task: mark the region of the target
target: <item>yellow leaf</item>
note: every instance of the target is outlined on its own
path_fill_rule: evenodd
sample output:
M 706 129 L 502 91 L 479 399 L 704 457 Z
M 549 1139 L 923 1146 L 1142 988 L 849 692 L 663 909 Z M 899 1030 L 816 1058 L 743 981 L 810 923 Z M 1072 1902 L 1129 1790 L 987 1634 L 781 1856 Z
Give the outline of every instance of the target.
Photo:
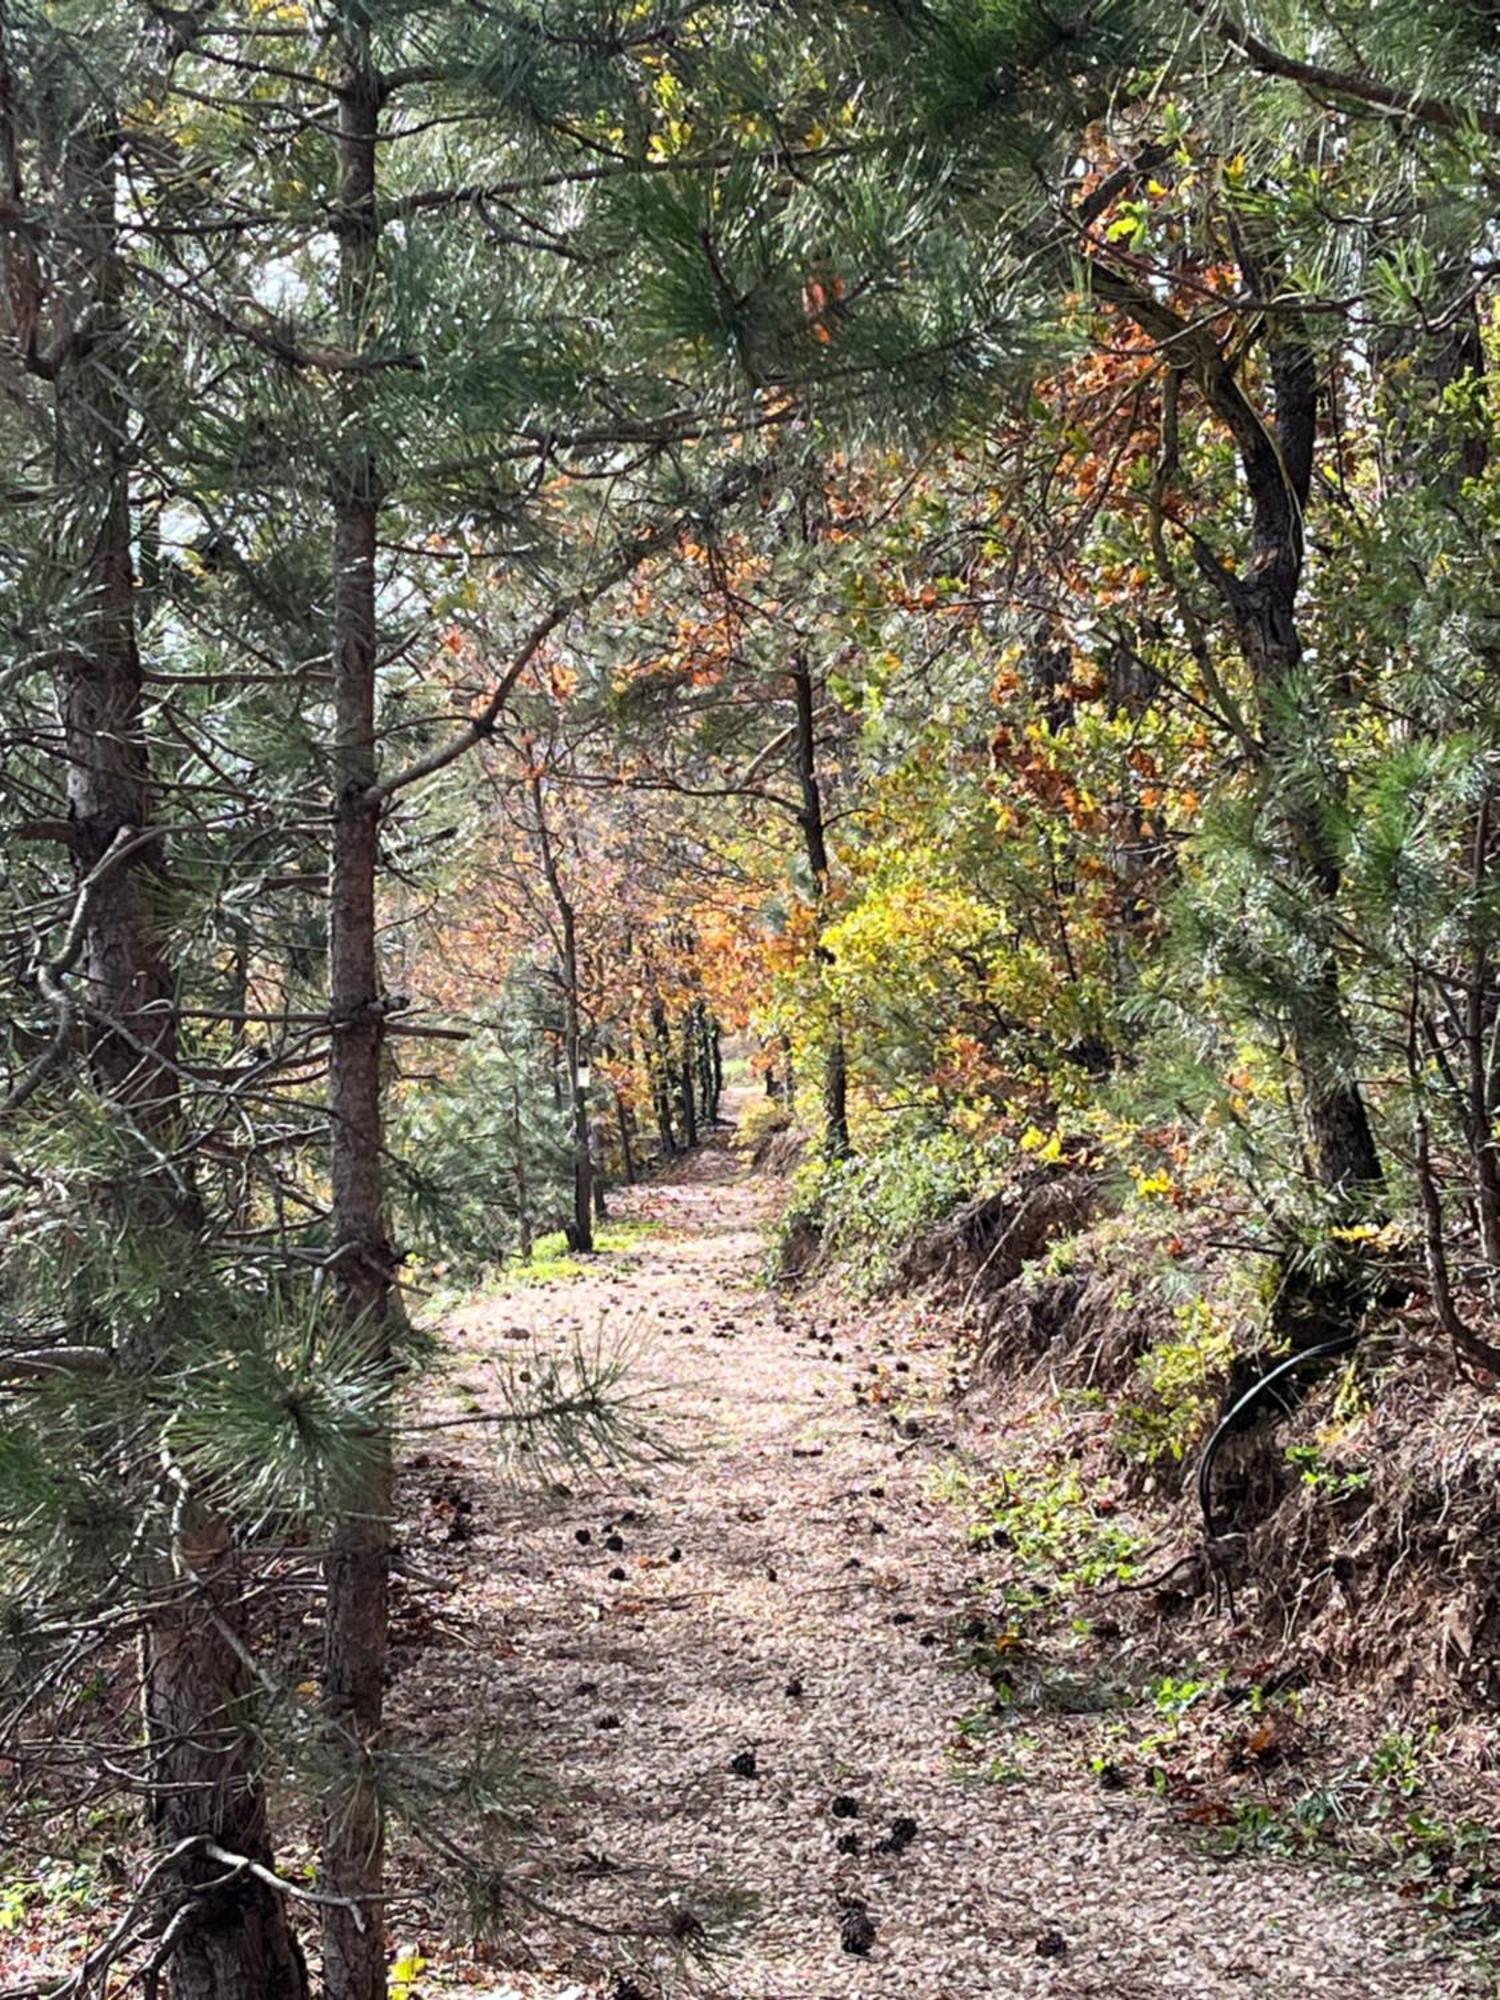
M 415 1982 L 428 1963 L 418 1946 L 402 1945 L 389 1971 L 388 1989 L 390 2000 L 415 2000 Z

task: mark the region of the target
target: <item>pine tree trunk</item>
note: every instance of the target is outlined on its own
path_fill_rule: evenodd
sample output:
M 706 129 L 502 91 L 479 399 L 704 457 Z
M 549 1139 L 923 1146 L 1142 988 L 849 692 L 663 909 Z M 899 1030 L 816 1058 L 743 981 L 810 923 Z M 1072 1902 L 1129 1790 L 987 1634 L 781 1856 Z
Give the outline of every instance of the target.
M 1313 898 L 1314 974 L 1289 995 L 1289 1015 L 1315 1169 L 1323 1187 L 1341 1200 L 1355 1199 L 1381 1184 L 1382 1169 L 1361 1086 L 1347 1071 L 1355 1050 L 1333 934 L 1342 870 L 1326 824 L 1323 799 L 1310 795 L 1297 767 L 1305 761 L 1308 722 L 1301 672 L 1303 657 L 1296 612 L 1303 562 L 1303 518 L 1311 487 L 1318 395 L 1315 359 L 1303 341 L 1289 336 L 1272 348 L 1272 372 L 1276 395 L 1277 445 L 1244 454 L 1253 515 L 1252 558 L 1246 578 L 1221 578 L 1256 692 L 1271 797 L 1270 808 L 1286 857 Z M 1337 791 L 1342 781 L 1331 771 L 1329 785 Z
M 794 653 L 790 665 L 796 707 L 798 772 L 802 803 L 798 817 L 820 920 L 828 892 L 829 866 L 821 792 L 817 776 L 815 723 L 811 674 L 804 657 Z M 848 1119 L 847 1056 L 842 1012 L 836 1001 L 831 1004 L 828 1046 L 825 1055 L 823 1098 L 825 1152 L 831 1160 L 846 1158 L 852 1150 Z M 820 941 L 817 947 L 817 961 L 824 967 L 832 965 L 832 955 Z
M 578 1077 L 584 1057 L 580 1009 L 580 975 L 576 913 L 559 868 L 548 822 L 541 771 L 532 769 L 530 785 L 543 873 L 558 917 L 564 1001 L 565 1060 L 571 1093 L 573 1184 L 572 1220 L 567 1233 L 571 1249 L 587 1253 L 593 1252 L 593 1171 L 590 1151 L 587 1099 Z
M 1325 800 L 1309 796 L 1304 773 L 1309 751 L 1326 764 L 1332 794 L 1341 787 L 1327 730 L 1316 713 L 1309 714 L 1297 612 L 1305 549 L 1305 516 L 1311 493 L 1319 408 L 1318 363 L 1304 331 L 1290 315 L 1272 317 L 1266 347 L 1274 396 L 1274 430 L 1251 399 L 1217 339 L 1205 324 L 1185 324 L 1131 273 L 1110 267 L 1101 257 L 1091 271 L 1094 292 L 1124 310 L 1151 338 L 1167 343 L 1235 444 L 1250 505 L 1252 546 L 1243 574 L 1226 567 L 1200 539 L 1194 542 L 1195 559 L 1230 615 L 1254 691 L 1260 742 L 1250 747 L 1260 761 L 1267 824 L 1282 861 L 1310 898 L 1315 967 L 1286 998 L 1293 1050 L 1303 1096 L 1303 1114 L 1318 1181 L 1337 1203 L 1358 1212 L 1382 1182 L 1382 1169 L 1362 1089 L 1351 1071 L 1356 1048 L 1334 939 L 1341 868 L 1324 821 Z M 1245 284 L 1255 294 L 1275 290 L 1277 283 L 1240 232 L 1235 243 Z
M 243 1720 L 251 1693 L 243 1658 L 231 1640 L 243 1632 L 242 1574 L 224 1524 L 207 1519 L 183 1534 L 177 1560 L 197 1581 L 190 1593 L 162 1578 L 166 1608 L 151 1618 L 141 1642 L 143 1701 L 153 1794 L 151 1824 L 162 1848 L 207 1833 L 222 1850 L 269 1867 L 273 1862 L 264 1790 L 254 1764 Z M 224 1885 L 225 1864 L 205 1856 L 191 1858 L 174 1880 L 200 1898 L 169 1963 L 173 2000 L 307 2000 L 307 1970 L 279 1894 L 248 1875 Z
M 594 1248 L 593 1164 L 591 1159 L 587 1094 L 578 1077 L 583 1058 L 577 992 L 578 967 L 575 924 L 569 904 L 564 924 L 564 976 L 567 983 L 567 1026 L 568 1064 L 572 1088 L 574 1192 L 572 1248 L 589 1254 Z
M 695 1095 L 695 1067 L 693 1041 L 694 1013 L 690 1008 L 683 1017 L 677 1073 L 679 1095 L 682 1111 L 685 1147 L 691 1150 L 697 1146 L 699 1135 Z
M 659 995 L 653 995 L 651 1003 L 652 1045 L 650 1060 L 654 1114 L 664 1159 L 670 1159 L 678 1152 L 678 1146 L 674 1128 L 672 1103 L 670 1031 L 665 1005 Z
M 1344 1070 L 1353 1045 L 1331 929 L 1341 882 L 1340 861 L 1330 842 L 1320 799 L 1308 797 L 1300 783 L 1283 781 L 1301 755 L 1300 710 L 1295 706 L 1301 647 L 1292 605 L 1295 587 L 1270 563 L 1252 585 L 1236 587 L 1240 638 L 1256 681 L 1274 817 L 1286 859 L 1312 898 L 1311 938 L 1318 952 L 1313 974 L 1288 994 L 1288 1013 L 1314 1166 L 1321 1186 L 1342 1199 L 1380 1185 L 1381 1165 L 1361 1088 Z
M 378 810 L 368 796 L 377 776 L 376 736 L 378 467 L 363 433 L 360 392 L 348 388 L 342 398 L 343 449 L 334 470 L 333 742 L 334 822 L 329 938 L 332 1038 L 329 1097 L 333 1226 L 342 1309 L 378 1366 L 389 1366 L 391 1253 L 386 1233 L 381 1150 L 383 1009 L 377 947 Z M 323 1886 L 358 1908 L 327 1907 L 322 1928 L 327 2000 L 385 2000 L 386 1976 L 381 1903 L 385 1833 L 374 1766 L 381 1751 L 389 1636 L 389 1548 L 393 1474 L 389 1438 L 372 1445 L 360 1482 L 332 1533 L 327 1560 L 323 1707 L 344 1765 L 328 1800 L 323 1829 Z M 376 161 L 379 90 L 363 19 L 351 11 L 343 24 L 338 109 L 339 293 L 346 340 L 356 351 L 363 343 L 377 263 Z
M 62 333 L 55 383 L 59 478 L 73 490 L 82 516 L 77 548 L 60 551 L 75 567 L 82 601 L 73 649 L 61 661 L 69 807 L 75 864 L 81 878 L 100 865 L 120 837 L 149 832 L 154 811 L 136 627 L 124 380 L 128 339 L 115 237 L 118 136 L 114 120 L 101 117 L 70 135 L 68 162 L 76 259 L 67 277 L 78 319 Z M 242 1650 L 246 1626 L 240 1569 L 227 1527 L 187 1504 L 171 1551 L 153 1559 L 143 1581 L 150 1602 L 139 1649 L 150 1823 L 164 1848 L 200 1836 L 263 1866 L 271 1863 L 264 1792 L 244 1722 L 252 1689 Z M 202 1223 L 196 1196 L 180 1170 L 153 1169 L 149 1162 L 178 1152 L 177 1013 L 159 925 L 161 847 L 147 838 L 101 878 L 88 904 L 78 975 L 88 1012 L 87 1045 L 94 1082 L 116 1121 L 148 1141 L 132 1188 L 133 1224 L 188 1238 Z M 305 2000 L 307 1975 L 279 1894 L 249 1876 L 222 1887 L 224 1865 L 191 1856 L 166 1881 L 195 1895 L 169 1963 L 174 2000 Z M 144 1372 L 158 1364 L 149 1333 L 124 1360 Z
M 534 1243 L 531 1214 L 529 1180 L 525 1155 L 524 1132 L 519 1084 L 512 1083 L 512 1125 L 519 1248 L 523 1260 L 530 1262 L 533 1254 Z

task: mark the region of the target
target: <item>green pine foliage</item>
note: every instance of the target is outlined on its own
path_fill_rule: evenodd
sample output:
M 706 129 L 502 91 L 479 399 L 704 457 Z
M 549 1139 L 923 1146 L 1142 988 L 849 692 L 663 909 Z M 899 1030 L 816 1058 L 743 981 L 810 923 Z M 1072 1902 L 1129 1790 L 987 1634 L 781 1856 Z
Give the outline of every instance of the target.
M 550 1029 L 534 992 L 518 981 L 491 1019 L 476 1024 L 458 1059 L 433 1082 L 407 1083 L 397 1095 L 391 1140 L 397 1166 L 396 1216 L 401 1246 L 416 1272 L 437 1263 L 446 1282 L 476 1278 L 487 1268 L 526 1253 L 525 1244 L 560 1227 L 573 1202 L 571 1121 L 557 1067 L 555 1023 Z

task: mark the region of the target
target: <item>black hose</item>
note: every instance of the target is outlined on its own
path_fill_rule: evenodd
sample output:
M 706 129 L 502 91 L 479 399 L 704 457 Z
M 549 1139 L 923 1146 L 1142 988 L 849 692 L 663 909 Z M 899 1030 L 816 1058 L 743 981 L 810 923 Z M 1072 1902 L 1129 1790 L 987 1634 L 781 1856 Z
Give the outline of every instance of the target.
M 1211 1542 L 1219 1533 L 1212 1506 L 1212 1471 L 1216 1456 L 1225 1438 L 1239 1419 L 1269 1387 L 1301 1365 L 1351 1350 L 1360 1343 L 1361 1333 L 1351 1332 L 1295 1353 L 1272 1368 L 1238 1399 L 1221 1419 L 1206 1445 L 1198 1467 L 1197 1488 L 1207 1536 Z

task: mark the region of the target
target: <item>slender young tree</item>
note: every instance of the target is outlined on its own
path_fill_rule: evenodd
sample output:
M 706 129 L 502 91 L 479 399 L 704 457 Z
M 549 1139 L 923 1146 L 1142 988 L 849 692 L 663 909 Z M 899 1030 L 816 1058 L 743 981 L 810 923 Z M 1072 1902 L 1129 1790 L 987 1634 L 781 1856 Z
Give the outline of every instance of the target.
M 580 997 L 581 977 L 577 913 L 558 859 L 546 798 L 547 771 L 536 760 L 535 746 L 523 742 L 521 753 L 529 759 L 527 782 L 533 827 L 541 870 L 556 917 L 558 970 L 562 993 L 564 1066 L 568 1085 L 573 1137 L 573 1211 L 568 1233 L 572 1249 L 587 1253 L 593 1252 L 594 1196 L 587 1099 L 580 1068 L 588 1060 L 584 1041 Z
M 339 400 L 337 450 L 332 468 L 333 664 L 332 846 L 329 907 L 329 1011 L 333 1026 L 329 1078 L 332 1223 L 342 1306 L 375 1371 L 388 1371 L 394 1358 L 388 1323 L 393 1266 L 383 1186 L 383 992 L 377 948 L 380 802 L 376 793 L 378 636 L 376 569 L 382 475 L 357 374 L 345 377 Z M 330 1887 L 343 1901 L 328 1905 L 322 1931 L 328 1994 L 362 2000 L 384 1989 L 385 1948 L 380 1906 L 385 1834 L 379 1779 L 388 1653 L 393 1462 L 389 1431 L 383 1430 L 368 1458 L 363 1480 L 347 1497 L 328 1556 L 323 1701 L 348 1763 L 326 1802 L 322 1855 Z M 335 30 L 337 154 L 334 230 L 338 246 L 336 326 L 347 352 L 361 356 L 381 321 L 377 169 L 383 89 L 364 0 L 341 6 Z
M 801 803 L 798 816 L 815 906 L 820 912 L 828 897 L 830 866 L 818 772 L 814 693 L 810 668 L 802 653 L 793 653 L 789 668 L 795 701 L 796 761 Z M 833 1004 L 824 1072 L 823 1103 L 827 1157 L 835 1161 L 847 1157 L 852 1150 L 848 1116 L 848 1065 L 842 1014 L 837 1002 Z M 821 963 L 831 964 L 831 955 L 821 938 L 816 948 Z

